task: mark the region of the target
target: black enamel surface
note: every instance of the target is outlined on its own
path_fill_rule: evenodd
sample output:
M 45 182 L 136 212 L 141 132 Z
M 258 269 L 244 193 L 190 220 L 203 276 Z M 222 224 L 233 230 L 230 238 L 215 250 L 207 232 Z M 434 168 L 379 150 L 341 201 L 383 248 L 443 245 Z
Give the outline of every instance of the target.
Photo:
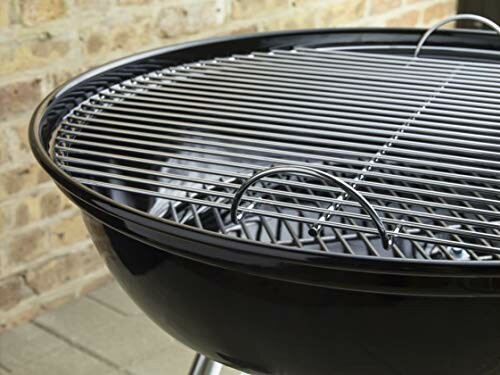
M 75 182 L 55 166 L 47 151 L 57 120 L 75 105 L 102 87 L 160 66 L 173 65 L 205 58 L 300 44 L 404 43 L 415 44 L 422 32 L 413 30 L 370 31 L 348 30 L 340 31 L 321 30 L 315 31 L 248 36 L 174 46 L 125 59 L 86 74 L 51 94 L 37 109 L 30 127 L 30 140 L 35 156 L 60 187 L 86 214 L 86 220 L 94 241 L 115 276 L 141 308 L 164 329 L 190 347 L 217 360 L 253 373 L 272 374 L 385 374 L 499 374 L 500 329 L 497 314 L 500 310 L 500 265 L 496 262 L 431 262 L 343 256 L 317 252 L 305 252 L 229 238 L 161 220 L 119 204 Z M 500 43 L 496 37 L 488 33 L 439 32 L 430 42 L 469 47 L 499 49 Z
M 336 374 L 350 375 L 371 374 L 377 375 L 398 374 L 419 375 L 424 374 L 446 374 L 463 375 L 500 373 L 498 368 L 499 326 L 497 316 L 500 306 L 500 298 L 448 298 L 358 292 L 286 282 L 210 265 L 174 255 L 185 248 L 186 244 L 173 239 L 163 247 L 170 251 L 160 251 L 155 248 L 132 241 L 129 237 L 87 218 L 87 224 L 98 247 L 116 278 L 145 312 L 160 326 L 176 338 L 193 349 L 221 362 L 253 374 Z M 348 273 L 337 271 L 335 277 L 351 278 Z M 397 279 L 386 279 L 387 284 L 398 283 Z

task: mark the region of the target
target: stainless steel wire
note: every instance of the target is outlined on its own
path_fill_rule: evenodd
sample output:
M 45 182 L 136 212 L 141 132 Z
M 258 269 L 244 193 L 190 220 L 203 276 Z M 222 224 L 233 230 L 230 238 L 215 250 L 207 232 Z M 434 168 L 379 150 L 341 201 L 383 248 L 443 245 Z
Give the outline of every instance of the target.
M 174 221 L 233 236 L 305 249 L 385 257 L 482 261 L 499 259 L 500 247 L 500 64 L 450 59 L 415 58 L 376 53 L 322 49 L 298 48 L 219 58 L 151 72 L 103 90 L 74 108 L 61 122 L 54 144 L 54 157 L 60 167 L 80 182 L 125 203 Z M 270 167 L 284 164 L 299 167 L 312 167 L 341 179 L 352 186 L 377 210 L 394 241 L 388 250 L 382 247 L 375 228 L 357 202 L 349 199 L 340 189 L 309 177 L 279 175 L 264 178 L 249 189 L 240 208 L 246 217 L 236 225 L 231 222 L 229 211 L 235 192 L 247 178 Z

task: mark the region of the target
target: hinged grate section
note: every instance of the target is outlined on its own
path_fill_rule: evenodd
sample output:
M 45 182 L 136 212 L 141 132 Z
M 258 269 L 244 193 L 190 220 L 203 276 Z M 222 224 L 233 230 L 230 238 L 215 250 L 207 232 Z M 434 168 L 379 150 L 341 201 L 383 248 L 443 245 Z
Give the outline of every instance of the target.
M 385 256 L 414 259 L 495 260 L 500 249 L 499 173 L 500 159 L 500 65 L 473 62 L 417 58 L 343 51 L 298 48 L 220 58 L 166 69 L 137 77 L 100 92 L 74 109 L 61 123 L 54 147 L 54 156 L 60 167 L 79 181 L 119 201 L 167 219 L 232 236 L 302 248 L 360 255 Z M 380 215 L 393 240 L 390 249 L 384 249 L 368 215 L 340 189 L 309 177 L 297 175 L 281 175 L 265 178 L 250 188 L 239 209 L 246 217 L 238 224 L 231 223 L 229 210 L 234 193 L 246 178 L 269 167 L 283 164 L 314 167 L 340 178 L 365 197 Z M 310 236 L 311 228 L 318 230 L 318 236 Z

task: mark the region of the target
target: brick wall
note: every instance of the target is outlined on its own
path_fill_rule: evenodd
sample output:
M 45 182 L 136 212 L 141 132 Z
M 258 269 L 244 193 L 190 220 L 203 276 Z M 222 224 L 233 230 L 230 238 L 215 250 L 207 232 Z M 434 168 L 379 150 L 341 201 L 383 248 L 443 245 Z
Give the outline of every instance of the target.
M 109 279 L 108 272 L 94 250 L 76 208 L 63 197 L 36 164 L 27 145 L 27 126 L 30 115 L 43 96 L 67 79 L 91 67 L 134 52 L 188 40 L 231 34 L 281 29 L 338 26 L 426 26 L 455 12 L 455 0 L 166 0 L 0 0 L 0 331 L 76 297 Z

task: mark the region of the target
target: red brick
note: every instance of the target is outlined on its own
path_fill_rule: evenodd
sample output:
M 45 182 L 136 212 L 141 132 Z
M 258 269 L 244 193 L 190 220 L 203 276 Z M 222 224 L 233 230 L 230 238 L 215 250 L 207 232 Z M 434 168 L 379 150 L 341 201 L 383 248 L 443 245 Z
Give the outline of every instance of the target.
M 118 0 L 118 4 L 121 5 L 144 5 L 149 4 L 153 1 L 151 0 Z
M 60 60 L 67 57 L 77 44 L 70 40 L 73 36 L 70 30 L 64 33 L 56 35 L 46 32 L 38 32 L 31 34 L 22 35 L 17 39 L 5 41 L 0 44 L 0 75 L 6 75 L 32 69 L 39 69 L 46 66 L 53 66 Z
M 26 25 L 34 25 L 62 17 L 66 12 L 66 6 L 64 0 L 20 0 L 21 21 Z
M 41 79 L 33 79 L 26 81 L 21 81 L 10 83 L 0 87 L 0 120 L 4 120 L 10 115 L 16 114 L 27 111 L 33 111 L 35 107 L 41 99 Z
M 9 160 L 10 152 L 9 147 L 12 140 L 8 138 L 7 131 L 4 129 L 0 129 L 0 166 L 5 163 Z
M 96 12 L 94 11 L 104 12 L 109 10 L 113 4 L 113 2 L 109 0 L 75 0 L 75 5 L 79 8 L 78 11 L 82 10 Z
M 434 3 L 430 6 L 424 9 L 423 18 L 423 22 L 427 24 L 431 21 L 438 21 L 443 19 L 455 13 L 456 11 L 456 5 L 455 1 L 441 1 L 443 2 Z
M 250 18 L 254 17 L 259 14 L 264 13 L 271 14 L 274 12 L 285 9 L 289 6 L 289 0 L 234 0 L 232 3 L 231 14 L 232 19 L 239 19 Z
M 7 0 L 3 0 L 1 1 L 0 2 L 0 28 L 7 27 L 10 23 L 10 2 Z
M 218 21 L 217 12 L 217 2 L 213 1 L 203 2 L 202 1 L 184 5 L 174 5 L 163 8 L 158 15 L 155 29 L 159 32 L 160 37 L 165 38 L 175 37 L 180 35 L 193 33 L 205 30 L 216 25 Z
M 49 229 L 50 241 L 51 247 L 55 249 L 75 244 L 87 239 L 89 236 L 80 213 L 78 212 L 69 217 L 60 220 L 52 224 Z
M 22 298 L 22 284 L 20 276 L 15 276 L 4 280 L 0 281 L 0 310 L 7 310 L 17 305 Z
M 375 15 L 383 14 L 389 11 L 399 8 L 401 5 L 401 0 L 372 0 L 371 4 L 370 13 L 370 14 Z
M 7 230 L 12 224 L 10 224 L 14 221 L 12 220 L 12 216 L 9 211 L 7 206 L 3 205 L 4 206 L 0 206 L 0 233 L 1 233 Z M 1 272 L 0 270 L 0 274 L 1 276 Z
M 230 30 L 230 34 L 232 35 L 245 34 L 249 34 L 257 32 L 258 30 L 256 25 L 252 25 L 248 26 L 245 26 Z
M 16 328 L 15 327 L 33 319 L 37 315 L 41 312 L 40 306 L 36 303 L 28 306 L 21 311 L 16 311 L 15 315 L 11 313 L 10 314 L 6 314 L 2 322 L 0 322 L 0 335 L 4 331 L 9 329 Z
M 31 189 L 42 183 L 46 182 L 50 179 L 47 174 L 38 164 L 33 163 L 25 166 L 21 166 L 7 171 L 2 174 L 2 178 L 0 180 L 0 199 L 3 199 L 12 195 L 13 194 L 22 192 L 24 190 Z
M 106 41 L 104 36 L 101 32 L 98 32 L 91 34 L 86 41 L 86 52 L 89 54 L 95 54 L 100 52 L 104 49 L 106 45 Z
M 103 263 L 97 252 L 90 247 L 80 251 L 72 253 L 52 259 L 37 267 L 29 270 L 26 274 L 26 279 L 27 285 L 37 293 L 41 293 L 55 289 L 71 281 L 79 278 L 84 275 L 103 267 Z
M 386 23 L 386 26 L 391 27 L 415 27 L 418 23 L 420 14 L 420 10 L 410 10 L 394 17 L 389 19 Z
M 29 263 L 38 259 L 50 251 L 47 245 L 47 238 L 45 230 L 40 228 L 34 228 L 32 230 L 12 236 L 7 242 L 4 252 L 6 273 L 19 270 L 28 267 Z
M 40 198 L 40 212 L 42 218 L 53 216 L 57 213 L 61 212 L 61 208 L 63 205 L 62 196 L 59 192 L 54 189 L 43 194 Z
M 365 0 L 348 0 L 350 1 L 345 1 L 326 6 L 316 11 L 316 25 L 320 27 L 327 27 L 332 26 L 334 27 L 347 25 L 353 22 L 357 21 L 363 17 L 367 4 Z
M 90 281 L 84 285 L 80 291 L 80 295 L 85 295 L 108 283 L 113 279 L 112 275 L 108 272 L 107 272 L 103 274 L 101 272 L 97 272 L 97 276 Z

